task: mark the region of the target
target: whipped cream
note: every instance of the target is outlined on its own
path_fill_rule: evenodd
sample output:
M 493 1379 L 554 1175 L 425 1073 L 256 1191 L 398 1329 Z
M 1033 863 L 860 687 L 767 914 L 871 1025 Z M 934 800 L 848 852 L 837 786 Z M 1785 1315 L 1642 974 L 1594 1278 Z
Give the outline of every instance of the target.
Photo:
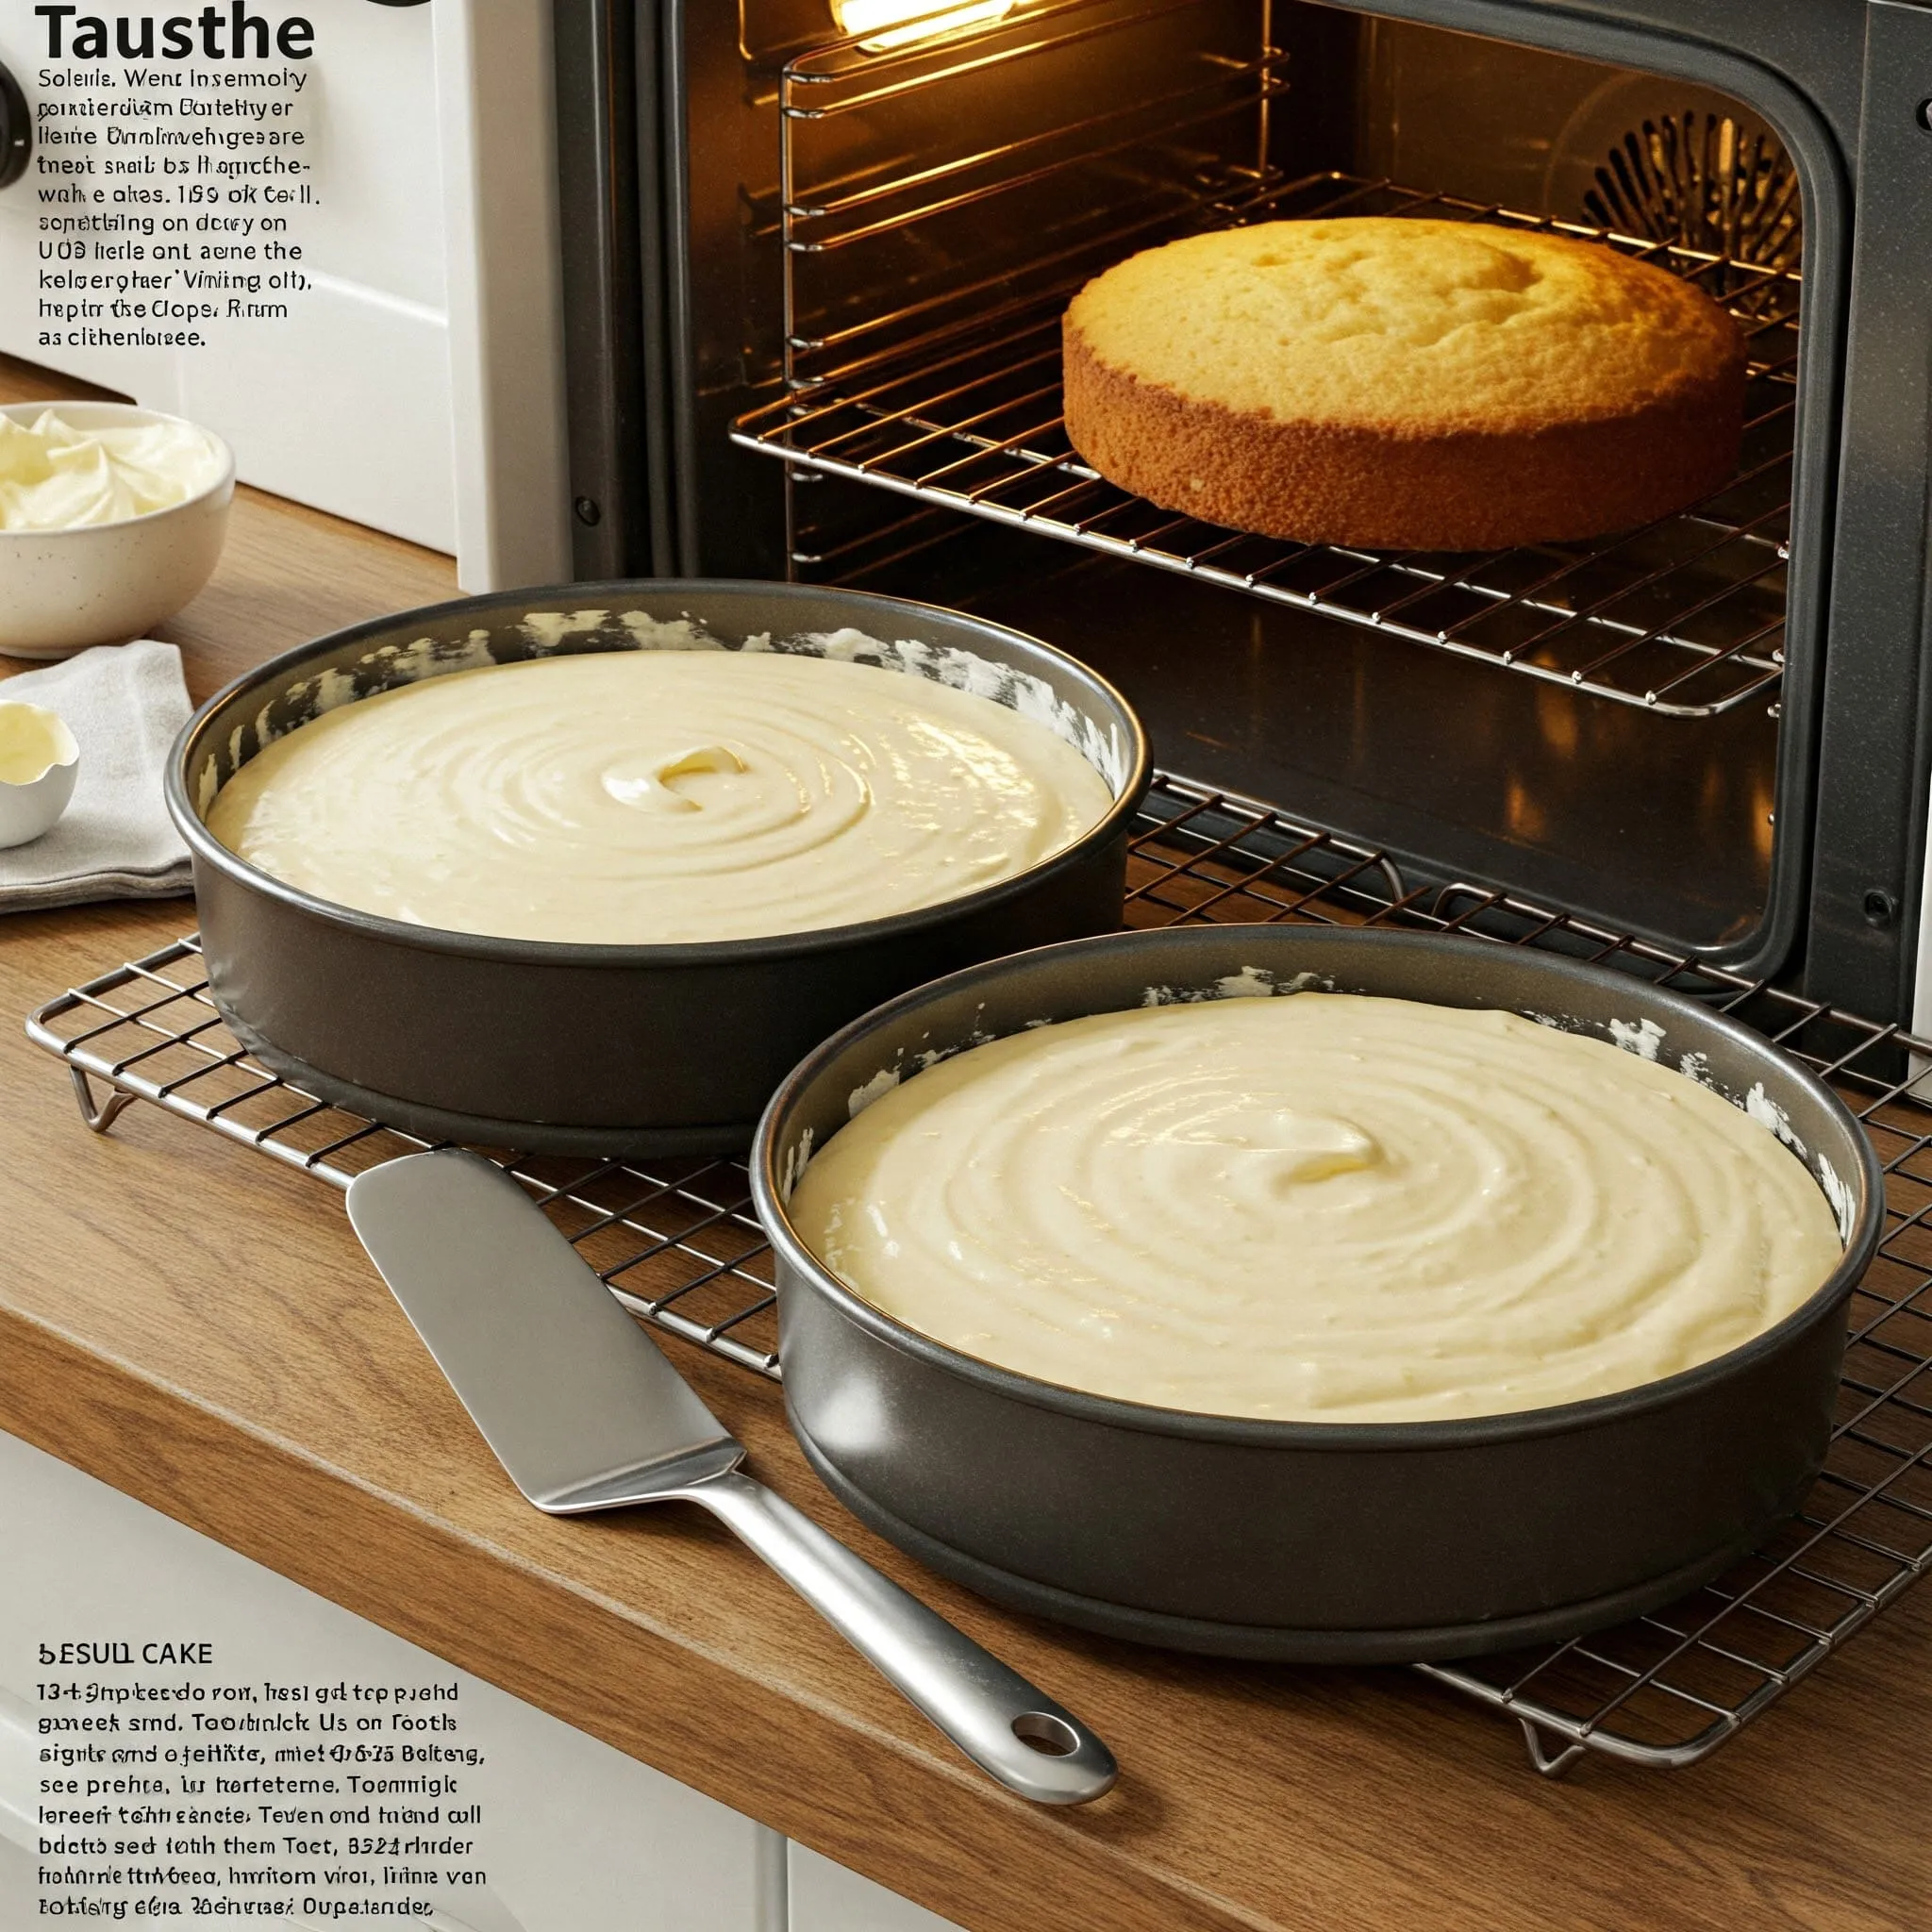
M 896 1319 L 960 1351 L 1051 1383 L 1192 1413 L 1336 1422 L 1407 1422 L 1517 1412 L 1630 1389 L 1714 1358 L 1772 1325 L 1823 1286 L 1843 1252 L 1830 1204 L 1801 1160 L 1749 1114 L 1680 1074 L 1604 1042 L 1515 1016 L 1373 997 L 1302 992 L 1136 1009 L 1039 1027 L 966 1051 L 873 1097 L 808 1162 L 789 1205 L 801 1238 L 854 1291 Z
M 171 508 L 210 488 L 222 475 L 223 456 L 213 438 L 191 425 L 174 420 L 95 426 L 69 423 L 56 405 L 27 423 L 0 413 L 0 531 L 50 531 L 125 521 Z
M 961 896 L 1023 872 L 1074 842 L 1111 808 L 1111 789 L 1080 752 L 1042 724 L 990 699 L 913 675 L 813 656 L 696 647 L 598 652 L 459 670 L 340 706 L 268 745 L 228 780 L 206 815 L 210 833 L 245 859 L 315 896 L 409 923 L 477 934 L 574 942 L 651 944 L 762 937 L 875 920 Z

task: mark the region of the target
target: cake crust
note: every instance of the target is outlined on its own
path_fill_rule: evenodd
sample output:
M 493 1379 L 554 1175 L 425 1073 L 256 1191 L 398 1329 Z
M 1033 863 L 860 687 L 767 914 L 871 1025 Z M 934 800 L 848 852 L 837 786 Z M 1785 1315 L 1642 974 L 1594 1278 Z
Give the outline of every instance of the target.
M 1681 279 L 1595 244 L 1534 234 L 1472 235 L 1467 224 L 1372 220 L 1277 224 L 1194 238 L 1131 258 L 1081 291 L 1064 323 L 1066 425 L 1075 450 L 1108 479 L 1164 508 L 1286 541 L 1377 548 L 1467 550 L 1589 538 L 1638 525 L 1680 508 L 1720 487 L 1737 469 L 1746 372 L 1741 337 L 1728 314 Z

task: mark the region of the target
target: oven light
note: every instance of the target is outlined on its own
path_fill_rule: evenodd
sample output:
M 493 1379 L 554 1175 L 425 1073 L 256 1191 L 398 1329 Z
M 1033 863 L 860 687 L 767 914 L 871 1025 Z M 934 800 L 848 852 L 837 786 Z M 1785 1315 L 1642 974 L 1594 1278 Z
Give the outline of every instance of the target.
M 1004 18 L 1012 8 L 1016 0 L 967 0 L 967 5 L 953 4 L 953 0 L 830 0 L 832 15 L 840 30 L 849 36 L 865 36 L 860 44 L 866 51 L 880 52 L 954 33 L 960 29 Z

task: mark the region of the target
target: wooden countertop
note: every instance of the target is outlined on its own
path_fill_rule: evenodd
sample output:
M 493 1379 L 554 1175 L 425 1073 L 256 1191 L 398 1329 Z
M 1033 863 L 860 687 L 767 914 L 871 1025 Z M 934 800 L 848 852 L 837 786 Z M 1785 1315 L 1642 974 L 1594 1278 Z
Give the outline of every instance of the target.
M 850 1520 L 810 1476 L 786 1431 L 776 1389 L 679 1348 L 676 1360 L 749 1448 L 756 1472 L 1093 1724 L 1118 1751 L 1124 1776 L 1109 1799 L 1069 1814 L 1025 1806 L 980 1777 L 758 1563 L 694 1510 L 669 1507 L 565 1523 L 538 1516 L 514 1494 L 353 1240 L 336 1191 L 142 1106 L 101 1138 L 84 1129 L 61 1070 L 23 1038 L 18 1020 L 43 997 L 187 930 L 192 905 L 176 901 L 0 919 L 0 1426 L 976 1932 L 1192 1932 L 1192 1928 L 1434 1932 L 1707 1927 L 1724 1932 L 1898 1932 L 1932 1918 L 1932 1843 L 1923 1824 L 1932 1735 L 1932 1590 L 1906 1599 L 1758 1725 L 1700 1768 L 1664 1774 L 1591 1759 L 1559 1784 L 1530 1773 L 1515 1729 L 1403 1672 L 1278 1669 L 1147 1653 L 1001 1612 L 916 1567 Z M 164 634 L 182 644 L 195 698 L 271 652 L 341 623 L 456 593 L 450 559 L 247 491 L 215 582 Z M 0 360 L 0 400 L 57 393 L 37 373 Z

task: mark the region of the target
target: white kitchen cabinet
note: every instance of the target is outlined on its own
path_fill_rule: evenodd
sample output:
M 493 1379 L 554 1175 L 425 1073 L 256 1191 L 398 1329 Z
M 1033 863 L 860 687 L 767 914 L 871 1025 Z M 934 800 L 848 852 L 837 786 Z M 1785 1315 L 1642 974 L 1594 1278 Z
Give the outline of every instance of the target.
M 959 1932 L 953 1923 L 793 1842 L 787 1845 L 789 1932 Z

